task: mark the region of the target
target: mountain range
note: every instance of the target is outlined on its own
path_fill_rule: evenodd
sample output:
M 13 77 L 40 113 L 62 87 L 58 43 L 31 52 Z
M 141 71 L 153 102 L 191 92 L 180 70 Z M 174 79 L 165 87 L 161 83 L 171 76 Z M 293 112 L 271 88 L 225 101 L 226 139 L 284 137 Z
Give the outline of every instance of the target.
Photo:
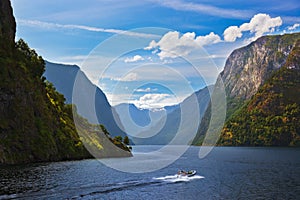
M 80 90 L 85 91 L 87 99 L 81 102 L 82 106 L 78 106 L 78 113 L 88 119 L 92 123 L 97 123 L 104 124 L 108 131 L 114 136 L 115 133 L 122 136 L 128 134 L 133 144 L 168 144 L 178 134 L 178 129 L 181 123 L 185 120 L 183 127 L 185 128 L 180 132 L 191 133 L 199 126 L 196 122 L 192 126 L 188 124 L 199 115 L 199 121 L 205 112 L 205 111 L 209 101 L 209 92 L 208 88 L 212 89 L 212 86 L 203 89 L 197 92 L 186 99 L 180 104 L 172 106 L 167 106 L 160 110 L 142 109 L 137 108 L 134 104 L 120 104 L 113 107 L 109 104 L 105 95 L 101 90 L 101 89 L 92 84 L 78 66 L 74 65 L 65 65 L 46 62 L 46 69 L 44 75 L 47 79 L 52 82 L 58 91 L 64 94 L 68 103 L 72 103 L 72 100 L 75 82 L 80 82 L 81 87 Z M 88 103 L 93 94 L 95 97 L 95 110 L 98 117 L 95 122 L 93 117 L 92 108 L 88 108 L 86 109 L 86 105 L 93 105 L 94 102 Z M 188 113 L 183 120 L 181 109 L 185 107 L 185 113 Z M 193 108 L 195 104 L 199 105 L 197 109 Z M 85 108 L 85 109 L 80 110 L 80 108 Z M 197 112 L 198 109 L 201 113 Z M 180 142 L 176 142 L 178 145 Z
M 195 132 L 198 128 L 199 124 L 196 119 L 200 121 L 203 116 L 207 106 L 210 100 L 210 91 L 213 86 L 209 86 L 202 89 L 187 97 L 184 101 L 177 105 L 170 107 L 166 107 L 167 111 L 163 117 L 146 130 L 144 130 L 132 138 L 135 144 L 158 144 L 162 145 L 171 144 L 189 144 L 193 139 Z M 152 137 L 145 137 L 150 136 Z
M 178 105 L 167 107 L 159 111 L 140 109 L 132 104 L 121 104 L 114 107 L 111 107 L 102 91 L 98 88 L 100 94 L 98 100 L 104 102 L 101 108 L 106 107 L 110 114 L 107 116 L 115 116 L 117 120 L 112 124 L 117 124 L 123 132 L 127 132 L 134 144 L 168 144 L 172 141 L 172 144 L 192 143 L 198 145 L 202 143 L 210 122 L 210 111 L 211 107 L 210 96 L 210 91 L 214 91 L 214 86 L 209 86 L 193 94 Z M 295 56 L 295 47 L 300 35 L 299 33 L 292 34 L 269 36 L 264 36 L 246 46 L 233 51 L 226 61 L 224 69 L 220 74 L 218 80 L 224 83 L 227 99 L 227 109 L 226 122 L 224 127 L 227 131 L 229 121 L 234 116 L 239 119 L 238 114 L 253 97 L 254 99 L 257 94 L 274 75 L 273 74 L 283 68 L 291 54 Z M 77 66 L 69 66 L 47 63 L 47 67 L 45 73 L 46 77 L 53 81 L 59 91 L 66 95 L 68 101 L 70 101 L 72 95 L 70 89 L 74 82 L 74 77 L 76 73 L 80 72 L 84 78 L 86 83 L 91 84 Z M 230 143 L 223 129 L 221 138 L 218 143 L 221 145 L 256 145 L 252 143 Z M 194 141 L 188 141 L 180 139 L 172 140 L 177 136 L 183 135 Z M 197 100 L 198 109 L 194 108 L 195 99 Z M 271 145 L 263 142 L 258 145 Z M 288 81 L 290 82 L 296 82 L 295 78 Z M 295 104 L 299 98 L 295 95 Z M 193 132 L 197 129 L 197 135 Z M 185 115 L 181 112 L 183 108 Z M 283 80 L 283 84 L 288 80 Z M 216 85 L 220 84 L 217 81 Z M 284 142 L 283 145 L 288 145 Z
M 130 142 L 134 144 L 188 144 L 201 145 L 205 137 L 211 134 L 220 134 L 217 145 L 244 146 L 300 146 L 300 140 L 300 65 L 300 33 L 268 36 L 264 36 L 244 47 L 234 50 L 226 61 L 224 69 L 220 74 L 215 85 L 206 87 L 192 94 L 180 104 L 164 108 L 158 111 L 141 109 L 132 104 L 123 104 L 112 107 L 101 89 L 94 85 L 76 65 L 65 65 L 46 62 L 21 39 L 15 43 L 16 25 L 11 5 L 9 0 L 0 0 L 0 7 L 0 110 L 0 164 L 11 164 L 91 158 L 90 152 L 97 152 L 97 157 L 109 157 L 132 156 L 117 136 L 130 136 Z M 220 129 L 208 128 L 215 125 L 211 123 L 212 109 L 212 102 L 211 94 L 224 82 L 226 97 L 226 117 L 224 126 Z M 89 143 L 88 148 L 82 143 Z

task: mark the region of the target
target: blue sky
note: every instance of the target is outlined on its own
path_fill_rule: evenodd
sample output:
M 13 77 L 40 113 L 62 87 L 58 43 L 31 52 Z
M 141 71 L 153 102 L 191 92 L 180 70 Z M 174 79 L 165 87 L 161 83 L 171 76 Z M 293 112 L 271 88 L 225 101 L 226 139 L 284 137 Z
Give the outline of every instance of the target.
M 201 1 L 175 0 L 160 1 L 156 0 L 133 1 L 123 0 L 90 0 L 86 1 L 78 0 L 32 0 L 28 1 L 20 0 L 11 0 L 17 22 L 17 38 L 23 38 L 45 59 L 53 62 L 78 64 L 89 78 L 105 92 L 111 104 L 115 105 L 124 102 L 132 102 L 142 108 L 155 108 L 180 102 L 194 91 L 214 82 L 217 75 L 223 69 L 226 58 L 234 49 L 245 45 L 263 35 L 272 34 L 280 34 L 300 31 L 300 5 L 298 0 L 274 1 L 256 0 L 242 1 L 238 0 L 220 1 L 199 0 Z

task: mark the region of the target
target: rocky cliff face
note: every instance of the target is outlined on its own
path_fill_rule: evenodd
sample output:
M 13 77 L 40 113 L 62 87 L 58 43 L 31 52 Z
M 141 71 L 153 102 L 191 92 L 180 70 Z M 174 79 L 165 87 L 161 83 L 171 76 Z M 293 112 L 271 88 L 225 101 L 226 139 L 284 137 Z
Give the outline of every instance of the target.
M 15 18 L 14 18 L 12 9 L 11 4 L 9 0 L 1 0 L 0 3 L 0 33 L 1 43 L 0 41 L 1 46 L 8 43 L 11 45 L 14 44 L 14 43 L 16 28 Z
M 275 72 L 259 89 L 257 93 L 238 110 L 227 122 L 223 128 L 219 143 L 223 145 L 271 146 L 300 146 L 300 70 L 299 66 L 300 62 L 300 41 L 299 39 L 295 46 L 289 55 L 283 67 Z
M 228 97 L 235 98 L 248 99 L 256 93 L 258 89 L 271 74 L 275 70 L 280 68 L 285 62 L 288 56 L 295 44 L 298 38 L 300 38 L 300 33 L 295 34 L 291 34 L 275 36 L 265 36 L 258 39 L 257 41 L 253 42 L 247 46 L 236 50 L 231 54 L 227 60 L 225 65 L 224 70 L 221 74 L 223 80 L 226 88 Z
M 232 52 L 232 53 L 227 60 L 223 71 L 222 71 L 216 84 L 219 85 L 221 79 L 224 83 L 227 96 L 227 120 L 231 118 L 238 110 L 244 106 L 246 100 L 251 99 L 270 78 L 275 73 L 284 66 L 291 69 L 299 69 L 299 56 L 289 56 L 292 54 L 296 54 L 298 50 L 294 48 L 299 42 L 300 37 L 300 33 L 295 33 L 291 34 L 272 36 L 266 36 L 262 37 L 248 45 Z M 210 106 L 208 106 L 200 125 L 194 144 L 201 144 L 201 137 L 203 138 L 207 131 L 210 121 L 210 114 L 211 116 Z M 229 145 L 231 143 L 227 141 Z

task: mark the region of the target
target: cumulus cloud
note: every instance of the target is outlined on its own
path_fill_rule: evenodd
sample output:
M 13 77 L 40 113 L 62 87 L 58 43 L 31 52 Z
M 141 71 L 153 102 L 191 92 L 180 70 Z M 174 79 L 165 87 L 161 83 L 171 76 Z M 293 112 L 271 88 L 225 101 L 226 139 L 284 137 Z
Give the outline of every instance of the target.
M 243 37 L 244 32 L 250 32 L 251 38 L 246 39 L 247 42 L 253 41 L 259 37 L 263 36 L 264 34 L 274 32 L 276 28 L 282 25 L 282 21 L 281 17 L 276 17 L 272 18 L 267 14 L 260 13 L 253 16 L 250 21 L 239 26 L 231 26 L 225 29 L 223 34 L 224 40 L 221 39 L 220 36 L 212 32 L 207 35 L 202 36 L 198 36 L 193 32 L 189 32 L 182 34 L 176 31 L 171 31 L 167 33 L 158 41 L 152 40 L 146 48 L 143 49 L 148 50 L 152 50 L 153 53 L 157 54 L 160 58 L 162 60 L 170 59 L 180 57 L 184 57 L 188 55 L 192 52 L 202 47 L 221 42 L 235 42 L 239 38 Z M 296 24 L 289 29 L 291 30 L 298 28 L 300 24 Z
M 287 29 L 290 31 L 292 31 L 298 28 L 299 26 L 300 28 L 300 24 L 297 23 L 292 26 L 289 26 Z
M 210 44 L 214 44 L 220 42 L 221 42 L 221 40 L 220 36 L 212 32 L 210 34 L 203 36 L 198 36 L 196 39 L 196 43 L 201 46 L 205 46 Z
M 136 99 L 133 103 L 139 108 L 144 109 L 154 109 L 163 108 L 164 106 L 178 104 L 178 103 L 177 99 L 169 94 L 163 94 L 156 93 L 152 94 L 146 94 L 142 96 L 137 100 Z
M 143 61 L 145 59 L 143 57 L 139 55 L 136 55 L 130 58 L 125 58 L 124 62 L 126 63 L 130 63 L 139 61 Z
M 145 49 L 146 50 L 154 50 L 154 54 L 155 52 L 162 60 L 166 58 L 174 58 L 184 56 L 186 56 L 196 49 L 198 49 L 206 45 L 217 43 L 221 41 L 221 39 L 219 36 L 212 32 L 209 34 L 204 36 L 200 36 L 196 37 L 196 34 L 193 32 L 188 32 L 182 35 L 180 35 L 180 33 L 176 31 L 171 31 L 167 33 L 157 42 L 153 40 L 150 43 Z M 158 54 L 157 52 L 159 49 Z
M 223 36 L 224 34 L 224 40 L 228 42 L 234 42 L 237 38 L 241 38 L 242 36 L 242 32 L 238 26 L 231 26 L 229 27 L 225 30 Z
M 226 29 L 223 34 L 224 36 L 224 40 L 228 42 L 234 42 L 237 38 L 241 38 L 243 36 L 243 32 L 250 31 L 250 33 L 254 34 L 254 37 L 250 38 L 251 42 L 252 41 L 256 39 L 266 33 L 273 32 L 274 32 L 275 28 L 280 26 L 282 25 L 282 21 L 281 17 L 277 17 L 273 18 L 266 14 L 265 14 L 260 13 L 253 16 L 249 23 L 245 23 L 238 27 L 239 26 L 231 26 Z

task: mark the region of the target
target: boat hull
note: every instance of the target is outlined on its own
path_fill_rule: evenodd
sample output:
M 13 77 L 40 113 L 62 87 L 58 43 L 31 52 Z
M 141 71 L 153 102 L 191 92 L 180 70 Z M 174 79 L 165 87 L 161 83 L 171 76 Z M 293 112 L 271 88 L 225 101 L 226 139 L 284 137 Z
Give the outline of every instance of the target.
M 195 175 L 196 174 L 196 170 L 191 170 L 187 172 L 183 171 L 181 171 L 177 174 L 179 178 L 180 177 L 191 177 Z
M 190 170 L 192 171 L 188 172 L 187 176 L 190 177 L 194 176 L 196 174 L 196 170 Z

